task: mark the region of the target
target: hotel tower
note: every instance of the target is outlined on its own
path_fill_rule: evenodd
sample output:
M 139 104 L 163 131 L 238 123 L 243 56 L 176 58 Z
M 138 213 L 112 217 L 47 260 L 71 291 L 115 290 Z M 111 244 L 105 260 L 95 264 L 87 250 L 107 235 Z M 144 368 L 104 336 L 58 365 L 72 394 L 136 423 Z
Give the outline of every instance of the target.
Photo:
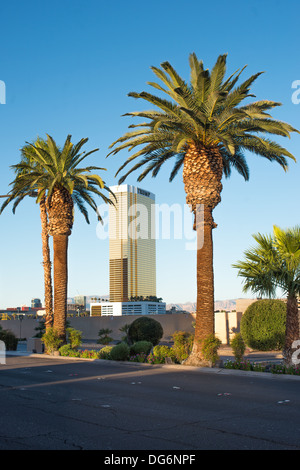
M 109 264 L 110 286 L 110 302 L 127 302 L 133 298 L 140 297 L 156 296 L 156 257 L 155 234 L 155 195 L 146 190 L 125 184 L 110 187 L 116 198 L 111 197 L 115 204 L 109 206 Z

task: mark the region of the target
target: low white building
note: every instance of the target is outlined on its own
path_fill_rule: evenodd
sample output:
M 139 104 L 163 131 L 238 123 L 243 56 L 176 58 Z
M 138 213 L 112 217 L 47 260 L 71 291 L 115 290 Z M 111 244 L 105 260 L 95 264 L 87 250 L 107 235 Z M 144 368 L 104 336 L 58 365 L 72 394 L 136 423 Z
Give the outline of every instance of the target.
M 160 302 L 137 301 L 133 302 L 108 302 L 90 303 L 90 316 L 111 316 L 134 315 L 145 315 L 166 314 L 166 303 Z

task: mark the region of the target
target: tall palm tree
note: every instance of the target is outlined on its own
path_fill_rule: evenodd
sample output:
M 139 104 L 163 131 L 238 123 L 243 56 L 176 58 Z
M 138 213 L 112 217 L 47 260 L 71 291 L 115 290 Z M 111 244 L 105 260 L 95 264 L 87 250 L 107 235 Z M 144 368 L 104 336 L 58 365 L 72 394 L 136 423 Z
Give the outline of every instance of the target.
M 43 267 L 44 273 L 44 288 L 45 310 L 45 327 L 46 333 L 53 323 L 53 295 L 51 269 L 51 264 L 48 229 L 48 219 L 46 205 L 46 199 L 44 195 L 40 201 L 39 205 L 42 231 L 41 230 L 42 244 Z M 40 190 L 35 184 L 35 190 L 30 182 L 27 188 L 18 176 L 23 170 L 17 169 L 17 176 L 11 184 L 13 187 L 5 202 L 1 205 L 0 214 L 9 203 L 13 201 L 13 213 L 15 213 L 17 206 L 26 196 L 37 197 Z M 32 163 L 32 167 L 30 171 L 33 171 L 36 164 L 30 156 L 32 149 L 31 145 L 26 144 L 21 150 L 21 159 L 29 164 Z M 37 138 L 34 145 L 38 147 L 45 147 L 45 142 L 43 139 Z
M 99 175 L 90 171 L 106 169 L 94 166 L 80 167 L 81 162 L 98 149 L 87 152 L 81 150 L 88 139 L 82 139 L 76 144 L 72 144 L 70 135 L 67 136 L 64 146 L 60 148 L 51 136 L 47 135 L 47 139 L 41 144 L 28 144 L 23 148 L 24 154 L 28 158 L 13 166 L 17 174 L 15 181 L 18 191 L 25 191 L 29 188 L 38 188 L 36 202 L 40 204 L 44 199 L 48 218 L 47 223 L 48 234 L 53 237 L 53 262 L 54 314 L 53 327 L 63 341 L 65 341 L 66 331 L 67 295 L 68 268 L 67 264 L 68 238 L 72 231 L 74 216 L 74 203 L 78 208 L 89 224 L 88 213 L 84 203 L 86 203 L 96 212 L 98 220 L 102 221 L 94 196 L 98 196 L 105 202 L 111 204 L 112 200 L 104 194 L 104 190 L 111 192 Z
M 298 298 L 300 294 L 300 226 L 285 230 L 274 225 L 272 235 L 264 235 L 260 234 L 252 235 L 257 245 L 244 252 L 244 260 L 232 265 L 239 270 L 238 275 L 243 277 L 244 293 L 249 290 L 261 296 L 274 297 L 278 294 L 278 288 L 287 298 L 287 310 L 285 343 L 283 352 L 285 361 L 287 365 L 291 365 L 292 360 L 293 342 L 299 339 Z
M 268 138 L 268 134 L 287 136 L 296 129 L 288 124 L 274 119 L 266 112 L 281 104 L 276 102 L 267 100 L 257 101 L 240 106 L 241 102 L 250 97 L 250 87 L 260 74 L 253 75 L 238 86 L 235 86 L 244 68 L 225 79 L 227 55 L 220 55 L 211 71 L 205 69 L 194 52 L 189 58 L 191 73 L 190 84 L 183 80 L 169 62 L 162 63 L 161 68 L 151 67 L 161 83 L 151 82 L 147 83 L 161 92 L 162 96 L 167 95 L 166 99 L 146 92 L 130 92 L 129 96 L 146 101 L 155 106 L 153 110 L 130 112 L 125 115 L 144 119 L 137 124 L 128 126 L 133 130 L 126 133 L 111 145 L 112 150 L 108 155 L 115 154 L 125 149 L 130 151 L 139 147 L 125 162 L 119 169 L 117 174 L 133 161 L 133 165 L 120 179 L 120 184 L 132 172 L 146 166 L 137 179 L 141 182 L 150 172 L 154 178 L 164 163 L 175 158 L 175 163 L 170 175 L 170 182 L 183 166 L 183 180 L 186 193 L 186 202 L 190 205 L 195 217 L 194 227 L 197 231 L 199 240 L 197 252 L 197 314 L 194 347 L 188 363 L 197 363 L 201 356 L 201 343 L 205 337 L 214 333 L 214 297 L 212 228 L 216 227 L 212 215 L 213 210 L 221 200 L 222 176 L 229 177 L 233 167 L 248 181 L 249 171 L 244 152 L 249 151 L 278 163 L 285 171 L 288 167 L 287 158 L 295 159 L 293 155 L 277 143 Z M 204 233 L 204 244 L 199 242 Z

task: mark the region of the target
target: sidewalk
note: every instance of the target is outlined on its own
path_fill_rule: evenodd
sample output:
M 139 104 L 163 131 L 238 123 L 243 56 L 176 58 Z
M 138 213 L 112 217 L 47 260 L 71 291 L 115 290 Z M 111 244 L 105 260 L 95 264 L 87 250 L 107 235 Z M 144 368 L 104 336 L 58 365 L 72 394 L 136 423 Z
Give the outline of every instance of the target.
M 281 363 L 283 358 L 281 351 L 260 351 L 252 350 L 248 348 L 244 355 L 244 359 L 254 363 L 260 362 L 277 363 Z M 223 363 L 227 361 L 234 361 L 234 355 L 230 346 L 226 345 L 221 345 L 218 351 L 219 356 Z M 17 351 L 6 351 L 7 355 L 21 355 L 28 356 L 33 354 L 27 351 L 27 346 L 26 342 L 22 342 L 18 344 Z M 98 349 L 101 347 L 96 342 L 88 341 L 82 344 L 81 349 Z
M 277 363 L 281 363 L 283 359 L 282 352 L 280 351 L 258 351 L 247 348 L 244 355 L 244 359 L 254 363 L 260 362 Z M 230 346 L 226 345 L 223 345 L 219 348 L 218 352 L 220 359 L 224 362 L 228 360 L 230 361 L 234 361 L 234 355 Z

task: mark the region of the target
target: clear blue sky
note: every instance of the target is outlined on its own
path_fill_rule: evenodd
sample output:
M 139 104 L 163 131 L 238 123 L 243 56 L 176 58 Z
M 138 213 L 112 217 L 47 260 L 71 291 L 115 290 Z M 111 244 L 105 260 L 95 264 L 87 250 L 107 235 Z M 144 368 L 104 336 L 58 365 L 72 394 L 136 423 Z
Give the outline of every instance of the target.
M 6 104 L 0 106 L 0 193 L 5 194 L 14 176 L 9 166 L 18 162 L 22 145 L 48 133 L 61 145 L 69 132 L 77 142 L 82 137 L 90 138 L 86 149 L 100 148 L 99 152 L 89 159 L 89 163 L 106 167 L 105 178 L 108 185 L 116 184 L 115 172 L 127 156 L 127 152 L 105 159 L 110 144 L 125 132 L 131 121 L 120 115 L 137 109 L 137 102 L 127 96 L 127 92 L 147 90 L 146 82 L 154 78 L 149 66 L 168 60 L 184 78 L 189 79 L 188 55 L 194 51 L 209 69 L 221 53 L 228 53 L 228 74 L 248 64 L 243 79 L 258 71 L 266 71 L 255 84 L 253 91 L 259 99 L 271 99 L 282 103 L 273 116 L 300 128 L 300 106 L 292 103 L 292 82 L 300 79 L 299 48 L 298 1 L 276 2 L 270 0 L 245 2 L 216 0 L 212 2 L 197 0 L 154 0 L 150 2 L 117 0 L 110 2 L 99 0 L 54 0 L 50 2 L 12 0 L 1 5 L 1 31 L 0 79 L 6 83 Z M 291 162 L 289 172 L 254 155 L 248 154 L 251 177 L 247 184 L 237 173 L 224 182 L 221 204 L 215 209 L 215 220 L 218 224 L 214 237 L 215 299 L 244 297 L 241 282 L 231 265 L 239 259 L 252 242 L 252 233 L 271 232 L 273 224 L 288 228 L 299 223 L 299 195 L 300 165 Z M 32 297 L 43 297 L 43 281 L 39 210 L 32 199 L 21 204 L 14 216 L 9 208 L 0 216 L 0 308 L 29 304 Z M 76 213 L 69 249 L 69 295 L 108 294 L 108 242 L 96 236 L 97 221 L 91 212 L 91 225 L 86 224 L 81 214 Z M 196 301 L 196 257 L 194 251 L 186 251 L 184 240 L 157 241 L 157 294 L 167 302 Z M 156 194 L 157 204 L 186 203 L 181 175 L 171 185 L 168 181 L 170 167 L 165 167 L 156 179 L 149 177 L 140 185 Z M 291 139 L 277 140 L 299 157 L 300 135 L 294 134 Z M 134 174 L 127 180 L 127 184 L 137 184 Z

